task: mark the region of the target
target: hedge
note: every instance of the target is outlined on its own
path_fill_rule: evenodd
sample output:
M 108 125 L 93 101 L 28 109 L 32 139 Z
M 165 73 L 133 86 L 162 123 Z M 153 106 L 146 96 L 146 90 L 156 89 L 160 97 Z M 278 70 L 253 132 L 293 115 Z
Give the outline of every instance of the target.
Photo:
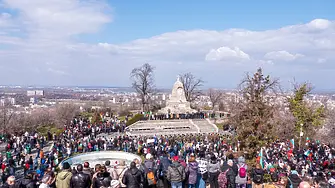
M 126 122 L 126 126 L 132 125 L 133 124 L 137 122 L 138 121 L 142 120 L 144 118 L 143 114 L 135 114 L 137 115 L 133 116 L 134 117 L 130 119 Z

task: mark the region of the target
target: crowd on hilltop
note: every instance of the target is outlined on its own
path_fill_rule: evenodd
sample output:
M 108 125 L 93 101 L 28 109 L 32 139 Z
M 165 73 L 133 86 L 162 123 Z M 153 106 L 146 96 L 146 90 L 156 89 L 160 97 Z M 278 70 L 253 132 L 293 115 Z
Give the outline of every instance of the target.
M 49 132 L 45 137 L 36 132 L 28 133 L 18 136 L 11 135 L 7 138 L 6 153 L 0 156 L 3 187 L 14 187 L 33 188 L 38 186 L 42 188 L 54 187 L 59 188 L 71 188 L 75 187 L 82 188 L 123 187 L 137 188 L 144 187 L 171 187 L 182 188 L 187 187 L 191 188 L 195 187 L 204 188 L 208 184 L 211 188 L 279 187 L 295 188 L 300 187 L 335 187 L 335 151 L 331 146 L 317 141 L 308 141 L 304 149 L 295 148 L 291 141 L 279 140 L 266 146 L 260 150 L 255 164 L 247 164 L 243 153 L 238 152 L 238 145 L 232 144 L 230 138 L 219 134 L 197 134 L 162 136 L 128 136 L 124 134 L 115 135 L 101 134 L 99 133 L 120 132 L 125 131 L 125 125 L 115 117 L 110 122 L 91 124 L 87 119 L 74 119 L 71 125 L 64 126 L 64 130 L 59 136 Z M 78 153 L 98 151 L 103 150 L 123 151 L 145 156 L 145 160 L 141 163 L 137 160 L 126 165 L 125 160 L 113 165 L 109 160 L 92 168 L 88 162 L 80 164 L 73 168 L 66 162 L 62 164 L 62 169 L 57 168 L 62 160 Z M 24 169 L 24 177 L 19 179 L 16 172 L 20 167 Z M 44 149 L 48 143 L 52 145 Z M 35 151 L 36 155 L 32 155 Z

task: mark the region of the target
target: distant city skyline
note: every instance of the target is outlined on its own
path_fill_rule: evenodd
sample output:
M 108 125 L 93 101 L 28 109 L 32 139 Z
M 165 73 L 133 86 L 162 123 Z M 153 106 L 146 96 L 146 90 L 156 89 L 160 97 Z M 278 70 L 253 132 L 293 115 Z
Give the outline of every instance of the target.
M 293 1 L 285 0 L 276 2 L 256 1 L 226 1 L 214 0 L 209 2 L 197 1 L 178 1 L 174 0 L 165 2 L 150 0 L 141 2 L 133 0 L 125 1 L 104 0 L 96 1 L 84 0 L 80 1 L 64 0 L 0 0 L 0 85 L 8 85 L 81 86 L 128 87 L 132 84 L 129 75 L 132 69 L 146 63 L 152 64 L 155 68 L 156 87 L 167 89 L 171 88 L 178 74 L 190 72 L 205 81 L 205 88 L 213 88 L 235 89 L 247 71 L 253 73 L 259 67 L 263 67 L 264 73 L 280 79 L 283 87 L 288 88 L 294 79 L 298 82 L 306 81 L 312 83 L 316 91 L 335 91 L 335 86 L 331 82 L 335 77 L 335 10 L 335 0 L 307 1 L 299 0 Z

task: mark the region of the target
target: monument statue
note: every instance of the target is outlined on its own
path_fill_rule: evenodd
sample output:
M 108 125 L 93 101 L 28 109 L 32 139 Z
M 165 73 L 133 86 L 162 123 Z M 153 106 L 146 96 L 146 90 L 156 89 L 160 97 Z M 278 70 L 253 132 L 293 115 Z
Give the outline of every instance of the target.
M 176 82 L 175 82 L 173 87 L 172 90 L 171 98 L 167 100 L 166 105 L 166 107 L 158 111 L 158 113 L 162 113 L 167 114 L 165 113 L 179 114 L 192 113 L 197 111 L 193 109 L 190 106 L 190 102 L 187 101 L 185 95 L 183 83 L 180 81 L 180 77 L 178 75 L 177 80 Z

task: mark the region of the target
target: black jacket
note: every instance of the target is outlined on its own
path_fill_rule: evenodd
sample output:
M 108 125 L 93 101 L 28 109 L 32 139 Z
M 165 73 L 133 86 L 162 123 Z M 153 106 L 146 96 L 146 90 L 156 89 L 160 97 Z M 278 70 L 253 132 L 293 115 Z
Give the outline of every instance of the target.
M 298 188 L 300 183 L 301 183 L 302 180 L 301 180 L 297 174 L 290 174 L 288 178 L 288 182 L 286 187 L 289 188 L 291 184 L 293 184 L 293 188 Z
M 262 184 L 264 181 L 264 173 L 263 169 L 257 169 L 257 168 L 253 170 L 251 176 L 254 183 L 258 184 Z
M 109 172 L 105 172 L 103 173 L 98 173 L 96 178 L 94 178 L 93 182 L 93 186 L 91 187 L 96 188 L 105 187 L 109 187 L 111 184 L 112 179 Z
M 131 168 L 126 171 L 123 177 L 122 182 L 124 184 L 128 187 L 126 188 L 139 188 L 142 183 L 143 185 L 144 179 L 142 172 L 136 168 Z
M 36 183 L 37 182 L 33 180 L 28 178 L 25 178 L 21 180 L 19 184 L 19 187 L 22 188 L 36 188 L 38 187 Z
M 229 168 L 233 168 L 232 169 L 236 177 L 238 174 L 238 167 L 236 163 L 234 162 L 232 167 Z M 221 169 L 223 172 L 225 168 L 226 170 L 229 166 L 226 160 L 223 164 L 222 168 Z
M 228 183 L 228 186 L 226 187 L 231 188 L 236 188 L 235 177 L 236 179 L 236 177 L 233 167 L 232 167 L 227 164 L 226 166 L 225 163 L 222 167 L 222 172 L 226 172 L 228 169 L 228 173 L 227 171 L 226 175 Z
M 91 179 L 89 175 L 82 172 L 79 172 L 75 174 L 71 177 L 70 186 L 72 188 L 89 188 L 91 185 Z

